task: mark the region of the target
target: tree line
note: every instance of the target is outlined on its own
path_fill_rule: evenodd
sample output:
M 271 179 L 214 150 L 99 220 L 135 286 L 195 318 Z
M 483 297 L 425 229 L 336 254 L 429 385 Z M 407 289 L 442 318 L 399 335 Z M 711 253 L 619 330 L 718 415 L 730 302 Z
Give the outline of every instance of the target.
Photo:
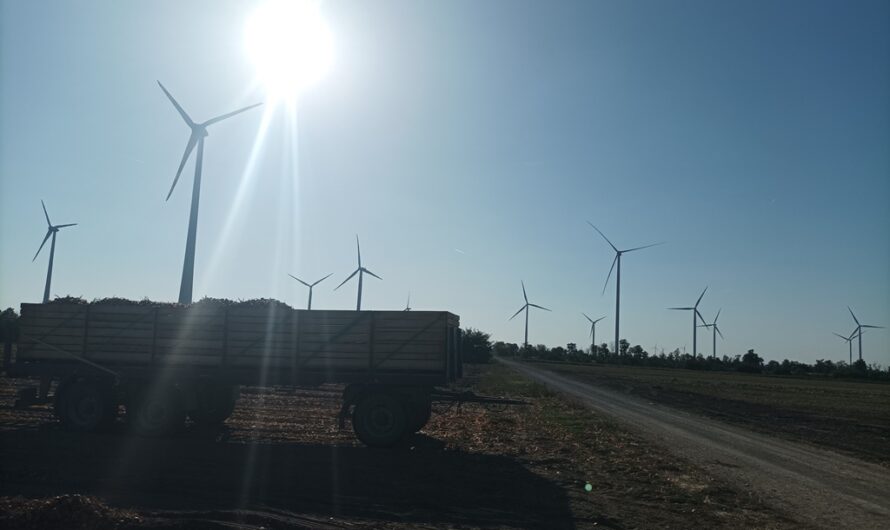
M 868 364 L 860 359 L 851 364 L 844 361 L 837 362 L 821 359 L 812 364 L 786 359 L 780 362 L 775 360 L 766 361 L 752 349 L 743 354 L 713 358 L 704 356 L 681 353 L 679 349 L 667 353 L 651 354 L 639 345 L 632 346 L 624 339 L 619 340 L 619 352 L 611 351 L 607 344 L 579 349 L 576 344 L 570 343 L 565 346 L 550 347 L 540 344 L 524 348 L 517 344 L 500 341 L 492 342 L 489 334 L 469 327 L 462 333 L 463 361 L 473 363 L 488 363 L 494 355 L 517 359 L 586 364 L 606 364 L 716 371 L 754 373 L 789 376 L 813 375 L 843 378 L 857 378 L 890 381 L 890 367 L 884 369 L 880 364 Z

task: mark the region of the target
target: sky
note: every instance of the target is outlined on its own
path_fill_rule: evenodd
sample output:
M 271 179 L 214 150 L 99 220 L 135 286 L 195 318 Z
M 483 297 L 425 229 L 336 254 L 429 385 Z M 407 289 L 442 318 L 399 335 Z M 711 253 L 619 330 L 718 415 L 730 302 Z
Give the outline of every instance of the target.
M 364 279 L 363 309 L 402 309 L 410 292 L 414 310 L 448 310 L 499 340 L 522 342 L 523 319 L 507 319 L 524 304 L 520 282 L 524 280 L 531 302 L 553 309 L 531 313 L 530 343 L 587 345 L 589 327 L 581 312 L 598 319 L 597 342 L 613 340 L 615 278 L 602 290 L 614 254 L 587 222 L 595 223 L 620 249 L 665 242 L 622 258 L 621 336 L 649 351 L 692 350 L 691 317 L 666 307 L 691 305 L 707 285 L 700 309 L 709 320 L 721 309 L 718 355 L 755 351 L 767 359 L 847 359 L 847 346 L 831 333 L 851 333 L 850 305 L 863 323 L 890 327 L 890 6 L 886 1 L 468 1 L 327 1 L 319 8 L 330 29 L 334 60 L 329 72 L 287 104 L 271 99 L 244 47 L 245 22 L 261 1 L 0 1 L 0 308 L 42 300 L 49 248 L 31 262 L 46 230 L 39 200 L 44 199 L 53 223 L 80 223 L 58 235 L 51 294 L 175 301 L 178 296 L 194 167 L 190 160 L 169 202 L 165 200 L 190 132 L 155 82 L 159 79 L 197 121 L 257 102 L 266 105 L 212 126 L 206 141 L 197 242 L 194 297 L 275 298 L 303 308 L 308 292 L 286 274 L 312 280 L 334 273 L 314 291 L 313 308 L 350 309 L 355 306 L 356 283 L 332 290 L 355 269 L 355 234 L 361 237 L 363 263 L 384 280 Z M 890 366 L 890 330 L 870 330 L 862 337 L 865 361 Z M 710 333 L 700 332 L 699 352 L 711 353 Z

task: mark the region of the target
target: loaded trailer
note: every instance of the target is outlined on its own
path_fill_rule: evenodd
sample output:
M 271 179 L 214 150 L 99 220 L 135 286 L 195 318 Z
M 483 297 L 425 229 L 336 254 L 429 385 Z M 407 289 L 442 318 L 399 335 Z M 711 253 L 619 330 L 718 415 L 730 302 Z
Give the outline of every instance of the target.
M 368 446 L 393 446 L 410 433 L 419 431 L 429 421 L 433 401 L 511 402 L 450 391 L 446 387 L 462 376 L 459 317 L 446 311 L 357 311 L 295 310 L 281 303 L 243 304 L 198 303 L 187 306 L 168 304 L 113 305 L 57 303 L 21 304 L 20 335 L 14 357 L 7 346 L 4 363 L 8 377 L 40 377 L 41 385 L 19 401 L 53 403 L 55 414 L 67 428 L 78 431 L 93 431 L 113 422 L 122 404 L 132 429 L 142 435 L 159 435 L 181 428 L 187 417 L 197 424 L 221 424 L 233 411 L 241 386 L 314 386 L 325 383 L 345 383 L 340 412 L 341 425 L 350 415 L 356 436 Z

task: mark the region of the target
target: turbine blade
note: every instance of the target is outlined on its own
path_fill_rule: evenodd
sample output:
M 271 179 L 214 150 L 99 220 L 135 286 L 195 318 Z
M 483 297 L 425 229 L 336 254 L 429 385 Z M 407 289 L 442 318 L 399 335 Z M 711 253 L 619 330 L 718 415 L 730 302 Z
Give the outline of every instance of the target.
M 589 316 L 582 312 L 582 315 L 589 321 L 590 321 L 592 325 L 594 322 Z
M 289 276 L 302 284 L 308 287 L 312 287 L 313 286 L 305 282 L 299 278 L 291 274 L 288 274 L 288 276 Z
M 193 151 L 198 139 L 197 135 L 193 132 L 190 137 L 173 182 L 165 200 L 169 200 L 170 197 L 180 177 L 185 164 L 191 153 Z
M 704 295 L 708 289 L 707 285 L 706 287 L 701 294 L 698 299 L 695 305 L 696 309 Z
M 549 309 L 536 304 L 531 304 L 530 302 L 529 306 L 541 309 L 547 311 L 552 311 Z
M 201 125 L 205 126 L 205 127 L 216 123 L 229 118 L 238 114 L 259 106 L 263 103 L 258 103 L 240 109 L 238 110 L 221 115 L 206 121 Z
M 692 307 L 671 307 L 666 309 L 673 310 L 693 310 L 696 308 Z
M 356 270 L 335 288 L 334 290 L 338 289 L 347 282 L 353 277 L 357 274 L 359 273 L 360 269 L 356 269 Z
M 356 234 L 357 251 L 358 261 L 359 268 L 361 268 L 361 257 L 359 239 L 358 235 Z
M 72 223 L 68 224 L 57 225 L 53 228 L 61 229 L 62 228 L 68 227 L 75 226 L 79 223 Z
M 603 289 L 602 294 L 604 294 L 606 289 L 613 270 L 618 259 L 619 254 L 616 254 L 615 258 L 613 260 L 612 265 L 605 281 Z
M 43 200 L 41 200 L 41 203 L 45 216 L 48 226 L 52 226 Z
M 871 328 L 880 329 L 884 329 L 883 326 L 865 325 L 861 325 L 862 328 Z
M 526 303 L 528 303 L 528 300 L 525 287 L 524 286 L 524 281 L 521 280 L 521 282 L 523 293 L 524 298 Z
M 850 307 L 848 305 L 848 309 L 855 322 L 858 324 L 856 325 L 861 325 Z
M 699 318 L 700 318 L 702 322 L 707 322 L 698 310 L 694 308 L 695 309 L 693 309 L 698 317 Z
M 613 249 L 617 254 L 619 251 L 611 241 L 594 225 L 589 221 L 587 221 L 588 224 L 602 236 Z
M 715 317 L 714 323 L 716 326 L 716 323 L 719 318 L 720 314 L 722 310 L 722 308 L 721 307 L 718 311 L 717 315 Z
M 604 319 L 605 318 L 607 317 L 604 316 L 594 321 L 593 320 L 593 324 L 594 324 Z
M 170 93 L 164 86 L 160 81 L 157 82 L 186 123 L 191 127 L 195 125 L 194 121 L 190 118 L 186 112 Z
M 361 270 L 366 273 L 380 280 L 382 280 L 382 278 L 365 268 L 362 268 Z
M 334 273 L 329 273 L 329 274 L 322 278 L 311 284 L 310 287 L 314 287 L 316 285 L 320 283 L 332 275 Z
M 664 244 L 666 242 L 659 242 L 657 243 L 651 244 L 626 250 L 623 250 L 622 253 L 625 253 L 644 249 Z
M 522 306 L 515 314 L 508 319 L 508 321 L 511 320 L 520 313 L 524 310 L 525 310 L 528 304 Z
M 719 328 L 715 325 L 714 327 L 718 334 L 721 338 L 721 339 L 725 340 L 724 335 L 723 337 L 722 333 Z
M 52 233 L 50 230 L 48 230 L 45 237 L 40 246 L 37 252 L 32 260 L 32 262 L 36 260 L 36 256 L 37 257 L 44 246 L 46 242 L 50 237 Z
M 844 336 L 834 332 L 831 332 L 835 335 L 846 341 L 849 340 L 848 338 Z

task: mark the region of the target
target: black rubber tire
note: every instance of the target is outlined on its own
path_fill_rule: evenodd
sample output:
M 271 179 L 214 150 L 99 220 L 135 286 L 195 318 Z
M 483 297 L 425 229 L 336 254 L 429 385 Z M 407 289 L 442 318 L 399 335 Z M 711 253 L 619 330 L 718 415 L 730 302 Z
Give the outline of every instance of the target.
M 352 418 L 354 431 L 359 440 L 369 447 L 391 447 L 399 443 L 409 432 L 408 418 L 403 400 L 389 394 L 380 392 L 366 394 L 360 399 L 355 407 Z
M 130 423 L 135 433 L 144 436 L 160 436 L 183 429 L 186 413 L 182 398 L 178 389 L 174 387 L 166 388 L 150 388 L 140 392 L 128 404 L 127 411 Z
M 87 379 L 77 379 L 60 386 L 56 401 L 56 413 L 66 429 L 78 432 L 92 432 L 106 427 L 114 421 L 117 407 L 112 398 L 111 388 L 98 381 Z
M 198 425 L 209 426 L 222 424 L 234 411 L 236 403 L 235 387 L 213 383 L 207 383 L 199 387 L 196 396 L 196 408 L 188 412 L 189 417 Z
M 423 429 L 428 422 L 432 413 L 432 402 L 428 399 L 423 399 L 421 400 L 413 400 L 409 402 L 408 428 L 411 433 L 416 433 Z

